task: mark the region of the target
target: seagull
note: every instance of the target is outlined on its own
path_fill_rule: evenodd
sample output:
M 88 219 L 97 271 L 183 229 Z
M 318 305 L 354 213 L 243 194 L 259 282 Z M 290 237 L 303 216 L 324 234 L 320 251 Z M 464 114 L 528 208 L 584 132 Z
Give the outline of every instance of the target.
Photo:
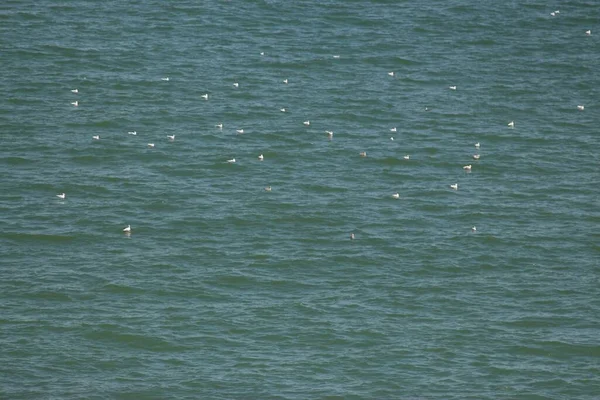
M 310 125 L 310 121 L 306 120 L 308 121 L 304 121 L 303 123 L 305 126 L 309 126 Z
M 449 89 L 452 90 L 456 90 L 457 88 L 457 86 L 449 86 Z
M 408 160 L 410 159 L 410 156 L 409 155 L 405 155 L 403 158 L 403 159 Z
M 286 84 L 288 83 L 288 79 L 287 78 L 283 80 L 283 83 Z
M 167 135 L 167 137 L 170 141 L 174 141 L 175 139 L 175 135 Z
M 123 229 L 123 232 L 128 233 L 132 232 L 131 231 L 131 227 L 129 224 L 127 227 Z
M 233 158 L 226 161 L 229 163 L 235 163 L 236 162 L 235 158 Z
M 214 126 L 220 129 L 224 128 L 223 127 L 223 124 L 221 123 L 217 124 Z
M 395 193 L 391 196 L 395 199 L 399 199 L 400 197 L 399 193 Z
M 329 138 L 332 138 L 333 136 L 333 131 L 325 131 L 325 133 L 327 133 Z
M 508 123 L 508 125 L 510 128 L 514 128 L 515 124 L 514 121 L 512 121 Z
M 239 83 L 235 82 L 234 84 L 233 82 L 233 86 L 237 88 L 238 86 L 239 88 Z
M 169 81 L 169 77 L 164 77 L 166 78 L 161 78 L 162 81 Z
M 459 189 L 458 188 L 458 184 L 456 182 L 455 184 L 451 184 L 450 187 L 455 190 Z
M 333 58 L 338 59 L 340 58 L 340 55 L 333 55 Z
M 582 105 L 579 105 L 577 106 L 578 110 L 582 111 L 586 108 Z
M 587 36 L 591 36 L 591 30 L 588 30 L 585 32 Z
M 72 105 L 76 107 L 78 106 L 78 101 L 74 101 L 76 102 L 71 102 Z
M 363 151 L 364 152 L 360 152 L 359 155 L 362 157 L 366 157 L 367 155 L 367 153 Z
M 394 141 L 394 137 L 390 137 L 390 140 Z
M 265 191 L 269 192 L 273 191 L 272 190 L 271 186 L 267 186 L 266 188 L 265 186 Z
M 155 147 L 154 143 L 148 143 L 148 145 L 146 145 L 150 148 L 154 148 Z
M 397 132 L 397 128 L 395 127 L 394 127 L 389 130 L 392 132 Z
M 200 96 L 206 100 L 208 100 L 209 95 L 207 94 L 202 94 L 204 95 Z
M 94 136 L 92 137 L 94 141 L 95 140 L 99 140 L 100 139 L 99 135 Z
M 388 75 L 393 77 L 394 75 L 395 77 L 395 72 L 388 72 Z
M 66 194 L 64 193 L 60 193 L 62 194 L 57 194 L 56 196 L 61 199 L 65 199 L 66 198 Z
M 478 154 L 474 154 L 473 157 L 475 160 L 479 160 L 480 159 L 480 155 Z
M 551 16 L 555 16 L 555 12 L 551 12 L 550 14 Z
M 355 234 L 353 233 L 351 233 L 350 238 L 352 240 L 356 239 L 355 238 Z
M 78 93 L 78 89 L 72 89 L 71 92 L 77 94 Z
M 477 230 L 478 229 L 474 226 L 471 228 L 472 232 L 476 232 Z
M 475 144 L 475 148 L 479 149 L 480 147 L 480 143 L 478 142 L 476 143 Z
M 239 134 L 243 134 L 244 132 L 244 130 L 243 129 L 239 129 L 235 131 Z
M 470 165 L 466 165 L 462 167 L 464 168 L 463 169 L 467 171 L 471 171 L 472 166 Z
M 425 111 L 429 111 L 431 110 L 427 107 L 425 107 Z
M 129 131 L 128 134 L 131 135 L 137 135 L 137 132 L 135 131 Z
M 264 52 L 260 52 L 260 55 L 263 56 L 266 54 Z
M 286 112 L 286 108 L 281 108 L 280 111 L 282 112 Z
M 258 157 L 259 160 L 262 161 L 264 160 L 264 158 L 263 154 L 260 154 Z

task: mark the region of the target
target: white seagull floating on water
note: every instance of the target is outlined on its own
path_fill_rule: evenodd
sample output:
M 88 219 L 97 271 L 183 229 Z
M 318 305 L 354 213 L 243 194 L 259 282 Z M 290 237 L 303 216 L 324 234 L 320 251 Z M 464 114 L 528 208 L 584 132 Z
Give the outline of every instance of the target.
M 223 124 L 221 123 L 217 124 L 214 126 L 220 129 L 224 128 L 223 127 Z
M 410 158 L 410 156 L 409 155 L 405 155 L 403 158 L 406 160 L 409 160 Z
M 273 191 L 272 190 L 271 186 L 267 186 L 266 188 L 265 186 L 265 191 L 269 192 Z
M 397 132 L 397 128 L 395 127 L 394 127 L 389 130 L 392 132 Z
M 368 154 L 364 151 L 362 152 L 361 152 L 358 154 L 362 157 L 366 157 L 367 155 Z
M 234 158 L 227 160 L 227 163 L 235 163 L 236 162 L 235 158 Z
M 66 198 L 66 194 L 64 193 L 60 193 L 62 194 L 57 194 L 56 196 L 61 199 L 65 199 Z
M 100 139 L 99 135 L 94 136 L 92 137 L 94 141 L 95 140 L 99 140 Z
M 284 79 L 283 82 L 284 84 L 288 84 L 288 79 Z
M 310 125 L 310 121 L 306 120 L 308 121 L 304 121 L 303 123 L 305 126 L 309 126 Z
M 163 81 L 169 81 L 169 77 L 165 77 L 160 79 Z
M 204 95 L 200 96 L 206 100 L 208 100 L 209 95 L 207 94 L 202 94 Z
M 451 184 L 450 187 L 455 190 L 459 189 L 458 188 L 458 184 L 456 182 L 455 184 Z
M 591 30 L 588 30 L 585 32 L 587 36 L 591 36 Z
M 259 160 L 262 161 L 264 160 L 264 158 L 263 154 L 260 154 L 258 157 Z
M 78 101 L 74 101 L 76 102 L 71 102 L 72 105 L 76 107 L 78 106 Z
M 507 124 L 507 125 L 512 128 L 514 128 L 515 124 L 514 121 L 512 121 Z
M 167 137 L 170 141 L 174 141 L 175 139 L 175 135 L 167 135 Z
M 399 199 L 400 197 L 399 193 L 395 193 L 391 196 L 395 199 Z
M 137 132 L 135 131 L 129 131 L 128 134 L 131 135 L 137 135 Z
M 71 92 L 77 94 L 78 93 L 78 89 L 72 89 Z
M 286 112 L 286 108 L 281 108 L 280 111 L 282 112 Z
M 235 82 L 234 84 L 233 82 L 233 86 L 237 88 L 238 86 L 239 88 L 239 83 Z
M 585 109 L 584 105 L 579 105 L 577 106 L 578 110 L 583 111 Z
M 456 90 L 457 88 L 457 86 L 449 86 L 449 89 L 452 90 Z
M 148 143 L 148 145 L 146 145 L 150 148 L 154 148 L 155 147 L 154 143 Z
M 244 133 L 244 129 L 239 129 L 235 131 L 239 134 L 243 134 Z
M 465 165 L 464 167 L 463 165 L 463 169 L 467 171 L 471 171 L 472 167 L 471 165 Z
M 132 232 L 131 231 L 131 226 L 129 225 L 123 229 L 123 232 L 128 233 Z
M 329 138 L 332 138 L 333 136 L 333 131 L 325 131 L 328 135 Z
M 480 159 L 480 155 L 478 154 L 474 154 L 473 157 L 475 160 L 479 160 Z
M 478 229 L 474 226 L 471 228 L 472 232 L 476 232 L 477 230 Z
M 480 147 L 480 143 L 478 142 L 476 143 L 475 144 L 475 148 L 479 149 Z
M 393 77 L 394 75 L 395 77 L 395 72 L 391 71 L 393 72 L 388 72 L 388 75 Z

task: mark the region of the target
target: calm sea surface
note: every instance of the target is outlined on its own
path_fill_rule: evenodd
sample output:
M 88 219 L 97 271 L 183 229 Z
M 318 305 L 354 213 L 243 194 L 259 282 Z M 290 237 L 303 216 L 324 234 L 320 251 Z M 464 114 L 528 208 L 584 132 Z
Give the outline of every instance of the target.
M 539 1 L 228 1 L 7 1 L 0 8 L 0 399 L 598 399 L 600 388 L 600 7 L 597 0 L 560 2 Z

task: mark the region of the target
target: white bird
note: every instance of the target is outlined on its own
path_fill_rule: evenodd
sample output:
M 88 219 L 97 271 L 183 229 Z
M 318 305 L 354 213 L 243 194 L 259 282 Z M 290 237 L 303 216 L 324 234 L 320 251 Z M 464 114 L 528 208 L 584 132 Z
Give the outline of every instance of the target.
M 587 36 L 591 36 L 591 30 L 588 30 L 585 32 Z
M 332 138 L 333 136 L 333 131 L 325 131 L 325 133 L 327 133 L 329 138 Z
M 353 233 L 351 233 L 350 238 L 352 240 L 356 239 L 355 238 L 355 234 Z
M 166 78 L 160 78 L 164 81 L 169 81 L 169 77 L 164 77 Z
M 226 161 L 229 163 L 235 163 L 236 162 L 235 158 L 233 158 Z
M 95 140 L 99 140 L 100 139 L 99 135 L 94 136 L 92 137 L 94 141 Z
M 71 92 L 74 93 L 78 93 L 78 89 L 72 89 Z
M 146 145 L 150 148 L 154 148 L 155 147 L 154 143 L 148 143 L 148 145 Z
M 208 100 L 209 95 L 207 94 L 202 94 L 204 95 L 200 96 L 206 100 Z
M 302 123 L 306 126 L 309 126 L 310 125 L 310 121 L 305 121 Z
M 390 140 L 394 141 L 394 137 L 390 137 Z
M 233 86 L 237 88 L 238 86 L 239 88 L 239 83 L 235 82 L 234 84 L 233 82 Z
M 286 112 L 286 108 L 281 108 L 280 111 L 282 112 Z
M 264 158 L 263 154 L 260 154 L 258 157 L 259 160 L 262 161 L 264 160 Z
M 78 101 L 74 101 L 76 102 L 71 102 L 72 105 L 76 107 L 78 106 Z
M 393 77 L 394 75 L 395 77 L 395 72 L 391 71 L 393 72 L 388 72 L 388 75 Z
M 167 135 L 167 137 L 170 141 L 174 141 L 175 139 L 175 135 Z
M 131 231 L 131 226 L 129 225 L 123 229 L 123 232 L 130 233 Z
M 463 165 L 463 169 L 467 171 L 471 171 L 472 167 L 471 165 L 465 165 L 464 167 Z
M 508 125 L 510 128 L 514 128 L 515 124 L 514 121 L 512 121 L 508 123 Z
M 340 58 L 340 55 L 333 55 L 333 58 L 338 59 Z
M 239 134 L 243 134 L 244 133 L 244 129 L 239 129 L 235 131 Z
M 137 132 L 135 131 L 129 131 L 128 134 L 131 135 L 137 135 Z
M 479 149 L 480 147 L 480 143 L 478 142 L 476 143 L 475 144 L 475 148 Z
M 223 124 L 221 123 L 217 124 L 214 126 L 220 129 L 224 128 L 223 127 Z
M 361 152 L 358 154 L 362 157 L 366 157 L 367 155 L 368 154 L 364 151 L 362 152 Z
M 471 228 L 472 232 L 476 232 L 477 230 L 478 229 L 474 226 Z
M 409 160 L 410 158 L 410 156 L 409 155 L 405 155 L 403 158 L 406 160 Z
M 288 79 L 287 78 L 283 80 L 283 83 L 286 84 L 288 83 Z
M 270 192 L 271 190 L 271 186 L 268 186 L 265 188 L 265 192 Z
M 397 132 L 397 128 L 395 127 L 394 127 L 389 130 L 392 132 Z
M 264 52 L 260 52 L 260 55 L 263 56 L 266 54 Z
M 399 193 L 395 193 L 391 196 L 395 199 L 399 199 L 400 197 Z
M 449 89 L 452 90 L 456 90 L 457 88 L 457 86 L 449 86 Z
M 474 154 L 473 157 L 475 160 L 479 160 L 480 159 L 480 155 L 478 154 Z
M 579 105 L 577 106 L 578 110 L 582 111 L 586 108 L 582 105 Z
M 459 189 L 458 188 L 458 184 L 456 182 L 455 184 L 451 184 L 450 187 L 455 190 Z
M 561 11 L 557 10 L 553 12 L 556 14 L 559 14 L 560 12 Z
M 555 12 L 551 12 L 550 14 L 551 16 L 555 16 Z
M 65 199 L 66 198 L 66 194 L 64 193 L 60 193 L 62 194 L 57 194 L 56 196 L 61 199 Z

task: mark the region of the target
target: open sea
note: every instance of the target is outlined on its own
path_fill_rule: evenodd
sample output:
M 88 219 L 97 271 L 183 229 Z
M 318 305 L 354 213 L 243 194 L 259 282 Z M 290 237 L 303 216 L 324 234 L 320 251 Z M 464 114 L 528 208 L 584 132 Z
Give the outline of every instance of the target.
M 4 0 L 0 14 L 0 399 L 10 399 L 600 399 L 600 4 L 597 0 L 551 1 L 398 1 L 384 0 L 44 1 Z

